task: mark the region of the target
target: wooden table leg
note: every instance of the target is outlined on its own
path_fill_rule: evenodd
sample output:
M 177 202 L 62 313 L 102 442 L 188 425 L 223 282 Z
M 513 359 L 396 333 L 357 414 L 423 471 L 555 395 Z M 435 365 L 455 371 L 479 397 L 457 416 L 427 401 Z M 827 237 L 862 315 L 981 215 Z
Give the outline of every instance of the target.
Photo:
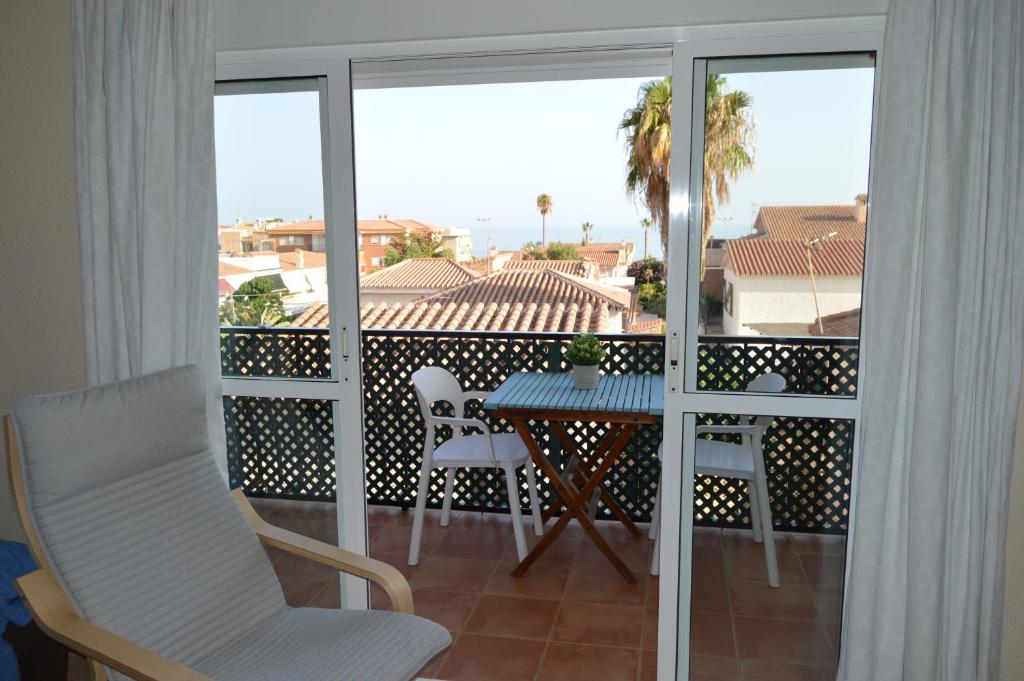
M 615 433 L 614 440 L 604 454 L 602 461 L 581 490 L 574 491 L 561 479 L 554 467 L 540 449 L 522 417 L 513 417 L 511 421 L 527 446 L 535 463 L 551 481 L 567 510 L 513 571 L 512 576 L 521 576 L 553 542 L 568 524 L 569 520 L 575 516 L 591 539 L 627 582 L 636 583 L 636 577 L 607 543 L 587 516 L 584 504 L 629 441 L 636 429 L 636 424 L 615 425 L 611 428 Z
M 565 451 L 572 457 L 574 457 L 579 461 L 586 463 L 584 459 L 580 457 L 575 445 L 569 437 L 561 424 L 556 422 L 551 424 L 551 429 L 559 439 Z M 602 451 L 609 449 L 614 441 L 617 430 L 609 429 L 595 447 L 597 450 Z M 544 522 L 546 522 L 565 506 L 559 496 L 543 513 L 542 516 Z M 585 484 L 585 478 L 583 483 L 576 482 L 578 488 Z
M 611 496 L 602 485 L 599 485 L 601 500 L 611 512 L 626 528 L 632 535 L 638 537 L 642 534 L 628 515 Z M 560 422 L 552 422 L 551 429 L 560 441 L 564 450 L 568 451 L 580 461 L 592 475 L 594 469 L 589 460 L 581 455 L 576 448 L 574 443 Z M 606 444 L 612 431 L 610 430 L 595 448 L 595 452 L 602 451 L 611 444 Z M 589 476 L 577 473 L 577 476 L 585 481 Z

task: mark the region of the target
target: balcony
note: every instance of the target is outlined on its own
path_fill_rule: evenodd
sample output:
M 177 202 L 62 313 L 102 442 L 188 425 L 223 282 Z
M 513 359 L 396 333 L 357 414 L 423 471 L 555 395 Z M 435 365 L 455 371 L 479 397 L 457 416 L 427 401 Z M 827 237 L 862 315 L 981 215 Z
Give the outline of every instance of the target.
M 568 370 L 561 351 L 570 336 L 550 333 L 363 330 L 364 447 L 368 504 L 413 507 L 425 430 L 409 376 L 420 366 L 435 364 L 452 370 L 465 389 L 494 390 L 511 372 Z M 224 398 L 230 481 L 253 497 L 327 501 L 334 500 L 333 435 L 329 402 L 229 396 Z M 765 439 L 773 516 L 778 530 L 822 534 L 846 534 L 854 423 L 840 420 L 779 418 Z M 857 340 L 845 338 L 708 337 L 700 339 L 699 388 L 711 390 L 735 389 L 754 376 L 769 370 L 784 374 L 793 393 L 854 395 L 858 360 Z M 330 377 L 329 340 L 325 329 L 269 329 L 227 328 L 222 331 L 222 366 L 225 376 Z M 606 480 L 608 490 L 637 522 L 649 522 L 658 478 L 657 447 L 661 439 L 660 426 L 643 426 Z M 723 528 L 749 528 L 749 508 L 744 490 L 731 481 L 706 478 L 695 481 L 694 519 L 696 525 Z M 609 351 L 602 369 L 606 372 L 663 372 L 664 336 L 604 335 Z M 454 509 L 471 511 L 508 512 L 502 484 L 488 471 L 461 471 L 456 486 Z M 602 436 L 601 425 L 578 424 L 571 434 L 583 450 Z M 433 479 L 428 507 L 440 508 L 443 480 Z M 561 461 L 557 440 L 540 431 L 550 458 Z M 511 430 L 510 425 L 480 412 L 472 415 L 490 422 L 494 432 Z M 729 415 L 702 415 L 703 422 L 726 423 L 736 418 Z M 542 495 L 550 499 L 551 487 L 542 483 Z M 523 505 L 526 509 L 525 484 L 522 480 Z

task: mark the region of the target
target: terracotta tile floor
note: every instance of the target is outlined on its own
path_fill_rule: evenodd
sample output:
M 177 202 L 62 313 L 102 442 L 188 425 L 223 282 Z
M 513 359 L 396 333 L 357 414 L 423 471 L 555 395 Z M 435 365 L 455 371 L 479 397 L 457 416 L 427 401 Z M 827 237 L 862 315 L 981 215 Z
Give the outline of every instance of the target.
M 396 566 L 410 580 L 418 613 L 444 625 L 453 633 L 454 645 L 423 669 L 422 675 L 447 681 L 532 681 L 588 679 L 654 681 L 656 665 L 658 579 L 647 575 L 652 541 L 631 536 L 618 524 L 600 523 L 601 532 L 638 575 L 639 584 L 627 585 L 576 525 L 569 528 L 522 579 L 508 575 L 517 561 L 508 515 L 454 512 L 449 529 L 438 526 L 439 512 L 428 511 L 419 566 L 406 565 L 413 513 L 390 507 L 369 508 L 370 555 Z M 691 662 L 691 681 L 833 680 L 836 661 L 845 538 L 782 534 L 777 541 L 782 586 L 774 590 L 767 585 L 762 549 L 752 542 L 749 532 L 697 528 L 694 538 Z M 272 550 L 271 557 L 292 606 L 338 607 L 339 585 L 333 572 Z M 337 537 L 333 504 L 254 500 L 257 510 L 271 522 L 333 543 Z M 389 607 L 382 590 L 371 589 L 372 607 Z M 527 526 L 528 541 L 536 542 Z

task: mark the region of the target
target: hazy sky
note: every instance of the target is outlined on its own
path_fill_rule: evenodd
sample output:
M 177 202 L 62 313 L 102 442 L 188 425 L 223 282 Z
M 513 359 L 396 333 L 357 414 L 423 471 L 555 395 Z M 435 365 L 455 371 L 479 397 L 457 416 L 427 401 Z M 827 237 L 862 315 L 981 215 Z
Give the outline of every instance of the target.
M 647 78 L 366 90 L 356 91 L 354 100 L 358 217 L 413 218 L 442 225 L 476 228 L 485 217 L 489 231 L 536 226 L 539 222 L 534 200 L 541 191 L 553 195 L 554 205 L 548 226 L 577 229 L 586 220 L 601 226 L 633 226 L 645 214 L 624 194 L 625 137 L 616 130 L 624 111 L 635 102 L 638 88 Z M 756 130 L 754 171 L 734 183 L 731 204 L 720 208 L 716 233 L 731 237 L 746 232 L 758 204 L 852 203 L 855 194 L 866 191 L 872 79 L 871 69 L 729 74 L 728 86 L 751 93 Z M 218 97 L 215 105 L 219 220 L 275 216 L 292 219 L 323 215 L 317 94 L 311 93 Z

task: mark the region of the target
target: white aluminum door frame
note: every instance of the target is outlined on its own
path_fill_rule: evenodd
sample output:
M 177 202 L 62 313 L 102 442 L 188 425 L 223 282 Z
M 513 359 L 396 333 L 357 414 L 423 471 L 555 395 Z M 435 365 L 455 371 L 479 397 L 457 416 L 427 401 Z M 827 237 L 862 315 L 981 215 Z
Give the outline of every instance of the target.
M 672 48 L 675 91 L 692 92 L 692 61 L 701 47 L 711 50 L 711 43 L 732 48 L 731 56 L 765 53 L 749 51 L 756 45 L 792 52 L 836 51 L 836 46 L 848 40 L 864 50 L 880 51 L 884 16 L 853 17 L 699 26 L 589 31 L 230 51 L 217 53 L 217 78 L 230 80 L 319 75 L 328 77 L 329 91 L 331 207 L 335 235 L 355 235 L 355 176 L 351 106 L 352 63 L 364 61 L 510 54 L 634 48 Z M 658 681 L 688 679 L 692 514 L 681 514 L 681 508 L 692 508 L 692 451 L 685 466 L 682 457 L 667 457 L 664 466 L 658 657 Z M 344 480 L 346 496 L 359 488 L 365 506 L 362 438 L 341 438 L 342 432 L 362 432 L 357 266 L 346 273 L 333 266 L 331 280 L 332 301 L 332 339 L 340 324 L 348 329 L 354 363 L 349 363 L 344 384 L 308 381 L 241 381 L 225 379 L 225 393 L 278 396 L 282 391 L 315 399 L 336 399 L 335 424 L 340 499 Z M 665 451 L 681 451 L 684 441 L 692 443 L 695 436 L 693 410 L 739 413 L 733 395 L 685 393 L 669 369 L 666 376 Z M 688 134 L 673 145 L 672 235 L 668 255 L 675 263 L 687 252 L 690 142 Z M 776 396 L 757 396 L 758 402 L 745 403 L 745 408 L 773 414 L 852 418 L 859 414 L 859 399 L 798 398 L 797 404 Z M 666 352 L 677 347 L 676 379 L 683 378 L 683 344 L 686 340 L 684 274 L 679 286 L 669 286 Z M 346 527 L 341 545 L 354 551 L 366 546 L 366 521 L 344 516 L 339 503 L 339 527 Z M 335 262 L 352 263 L 358 249 L 349 252 L 335 240 L 330 247 Z M 349 587 L 349 608 L 361 594 Z M 683 63 L 690 64 L 690 71 L 676 72 Z M 692 111 L 685 114 L 689 131 Z M 676 175 L 681 162 L 686 172 Z M 687 107 L 676 107 L 676 116 Z
M 332 375 L 330 379 L 316 380 L 265 378 L 222 378 L 223 394 L 274 398 L 325 400 L 332 402 L 337 500 L 338 546 L 366 556 L 368 550 L 364 461 L 363 456 L 360 342 L 358 338 L 358 249 L 356 233 L 351 114 L 351 91 L 348 65 L 335 60 L 280 63 L 217 65 L 217 81 L 268 81 L 268 88 L 272 90 L 272 79 L 315 78 L 319 81 L 325 230 L 326 236 Z M 342 606 L 349 608 L 368 608 L 368 583 L 354 577 L 341 576 Z
M 869 30 L 826 32 L 811 30 L 784 35 L 758 35 L 746 29 L 735 31 L 728 27 L 694 28 L 691 36 L 676 43 L 673 51 L 674 129 L 671 163 L 669 273 L 666 332 L 667 352 L 662 507 L 662 552 L 659 630 L 676 630 L 678 655 L 663 638 L 659 640 L 658 681 L 688 678 L 692 552 L 695 431 L 697 413 L 765 414 L 817 418 L 851 419 L 855 422 L 853 482 L 856 486 L 862 390 L 854 397 L 843 397 L 704 392 L 696 390 L 698 327 L 698 305 L 702 200 L 704 129 L 703 114 L 708 60 L 735 57 L 807 56 L 846 53 L 881 53 L 883 22 Z M 666 555 L 679 557 L 676 566 L 665 560 Z M 868 352 L 860 342 L 861 366 Z M 872 108 L 872 127 L 877 121 L 876 103 Z M 855 509 L 851 498 L 850 536 Z

